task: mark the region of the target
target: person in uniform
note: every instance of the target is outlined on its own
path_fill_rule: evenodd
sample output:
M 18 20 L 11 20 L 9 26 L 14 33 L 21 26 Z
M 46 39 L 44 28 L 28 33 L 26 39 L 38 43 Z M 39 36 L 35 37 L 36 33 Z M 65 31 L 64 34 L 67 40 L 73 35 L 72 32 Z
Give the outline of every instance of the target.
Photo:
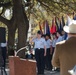
M 6 43 L 1 43 L 2 55 L 4 63 L 3 66 L 5 69 L 6 65 L 6 61 L 7 51 L 7 43 L 5 42 Z
M 48 34 L 46 34 L 46 39 L 45 37 L 46 41 L 46 50 L 47 48 L 46 53 L 45 62 L 45 66 L 47 70 L 52 70 L 51 60 L 52 58 L 52 40 L 50 39 L 50 35 Z
M 53 35 L 52 46 L 52 55 L 53 57 L 54 50 L 56 46 L 57 37 L 55 32 Z
M 30 42 L 34 42 L 35 46 L 34 45 L 35 51 L 35 56 L 37 64 L 38 75 L 41 75 L 39 74 L 44 75 L 44 71 L 45 65 L 44 56 L 46 56 L 46 43 L 45 39 L 41 37 L 42 35 L 41 31 L 38 31 L 37 34 L 37 36 L 33 38 L 32 38 Z
M 57 38 L 56 43 L 63 41 L 63 37 L 61 32 L 60 31 L 56 31 L 58 32 L 55 34 L 57 34 Z M 55 67 L 55 70 L 53 70 L 59 72 L 60 70 L 60 68 Z
M 61 68 L 60 69 L 60 75 L 70 75 L 70 73 L 68 73 L 68 70 L 71 70 L 76 64 L 76 24 L 73 24 L 72 22 L 72 24 L 68 26 L 64 26 L 64 31 L 68 33 L 68 39 L 60 42 L 56 44 L 56 46 L 53 57 L 52 61 L 52 65 L 55 67 Z
M 58 38 L 56 42 L 57 43 L 64 40 L 63 39 L 62 33 L 57 31 L 57 36 Z

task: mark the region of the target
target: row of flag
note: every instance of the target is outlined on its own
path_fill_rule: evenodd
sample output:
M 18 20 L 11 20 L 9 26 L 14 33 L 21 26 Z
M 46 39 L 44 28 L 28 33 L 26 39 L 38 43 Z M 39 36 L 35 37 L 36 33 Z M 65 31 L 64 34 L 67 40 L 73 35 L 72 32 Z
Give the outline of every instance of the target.
M 60 20 L 58 17 L 56 17 L 52 20 L 52 25 L 51 25 L 51 28 L 47 20 L 43 22 L 43 25 L 40 24 L 40 22 L 39 22 L 39 28 L 42 33 L 42 34 L 53 34 L 53 33 L 56 33 L 58 31 L 58 32 L 62 32 L 63 31 L 63 28 L 65 25 L 70 25 L 72 20 L 69 16 L 67 16 L 67 22 L 65 23 L 64 17 L 62 16 Z M 76 20 L 76 15 L 73 17 L 73 21 Z M 76 21 L 75 22 L 76 22 Z

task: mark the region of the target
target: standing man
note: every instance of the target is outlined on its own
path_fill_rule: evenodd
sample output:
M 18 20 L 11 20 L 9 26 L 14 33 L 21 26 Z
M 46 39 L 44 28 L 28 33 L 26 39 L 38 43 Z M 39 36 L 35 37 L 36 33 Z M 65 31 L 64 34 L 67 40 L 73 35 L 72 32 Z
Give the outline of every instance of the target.
M 46 51 L 45 64 L 47 70 L 52 70 L 52 66 L 51 62 L 52 56 L 52 40 L 50 39 L 50 35 L 48 34 L 46 34 L 46 46 L 47 50 Z
M 39 32 L 38 30 L 37 35 L 37 36 L 33 38 L 30 42 L 34 42 L 35 46 L 34 49 L 35 47 L 35 57 L 37 62 L 37 66 L 38 74 L 39 75 L 39 74 L 44 75 L 44 66 L 45 68 L 44 56 L 46 56 L 46 43 L 44 38 L 41 38 L 42 35 L 40 30 Z
M 1 43 L 2 55 L 4 63 L 3 65 L 4 69 L 6 65 L 6 60 L 7 48 L 7 43 L 5 42 L 6 43 Z
M 55 32 L 53 35 L 52 46 L 52 55 L 53 57 L 54 50 L 56 46 L 57 37 Z
M 55 51 L 53 56 L 52 63 L 54 67 L 56 67 L 60 68 L 60 75 L 70 75 L 68 72 L 68 70 L 71 70 L 76 64 L 76 24 L 71 24 L 73 25 L 65 26 L 64 27 L 64 31 L 68 33 L 68 39 L 65 41 L 64 41 L 57 43 Z

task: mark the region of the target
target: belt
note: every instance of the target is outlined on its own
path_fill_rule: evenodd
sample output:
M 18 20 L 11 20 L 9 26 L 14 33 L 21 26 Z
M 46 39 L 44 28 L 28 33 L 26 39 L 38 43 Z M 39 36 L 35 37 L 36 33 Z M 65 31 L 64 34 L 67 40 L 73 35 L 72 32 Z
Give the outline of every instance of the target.
M 43 48 L 35 48 L 39 50 L 41 49 L 45 49 Z
M 46 48 L 49 49 L 51 48 Z

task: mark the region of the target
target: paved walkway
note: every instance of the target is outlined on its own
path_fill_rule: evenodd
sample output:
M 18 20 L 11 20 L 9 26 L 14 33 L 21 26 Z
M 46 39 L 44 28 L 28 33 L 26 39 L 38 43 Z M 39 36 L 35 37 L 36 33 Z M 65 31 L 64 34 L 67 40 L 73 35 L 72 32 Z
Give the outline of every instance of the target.
M 6 69 L 7 75 L 9 75 L 9 69 Z M 1 68 L 0 71 L 0 75 L 2 75 L 1 72 Z M 3 75 L 5 75 L 4 71 L 3 70 Z
M 45 75 L 60 75 L 59 72 L 55 72 L 49 71 L 45 71 Z M 9 75 L 9 69 L 6 69 L 7 73 L 7 75 Z M 0 70 L 0 75 L 1 75 L 1 71 Z M 5 75 L 4 73 L 3 75 Z
M 45 70 L 45 75 L 60 75 L 60 73 L 58 72 L 46 71 Z

